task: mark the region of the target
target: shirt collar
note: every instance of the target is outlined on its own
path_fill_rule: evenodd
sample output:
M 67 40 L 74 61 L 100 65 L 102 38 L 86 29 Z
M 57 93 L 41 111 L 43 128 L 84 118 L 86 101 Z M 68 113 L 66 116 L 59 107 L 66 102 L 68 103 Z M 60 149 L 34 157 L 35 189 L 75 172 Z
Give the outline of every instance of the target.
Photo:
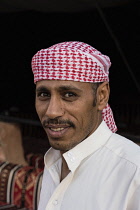
M 103 120 L 102 122 L 96 130 L 87 138 L 79 144 L 67 152 L 63 154 L 64 157 L 68 165 L 70 171 L 71 170 L 73 172 L 79 166 L 81 162 L 82 161 L 97 150 L 104 145 L 105 145 L 112 133 Z M 48 169 L 50 167 L 57 161 L 61 158 L 61 155 L 59 151 L 52 148 L 46 153 L 45 158 L 45 165 Z
M 46 167 L 48 169 L 54 165 L 56 163 L 57 163 L 58 160 L 61 159 L 61 155 L 59 150 L 56 150 L 52 148 L 50 148 L 46 153 L 44 157 L 45 168 Z

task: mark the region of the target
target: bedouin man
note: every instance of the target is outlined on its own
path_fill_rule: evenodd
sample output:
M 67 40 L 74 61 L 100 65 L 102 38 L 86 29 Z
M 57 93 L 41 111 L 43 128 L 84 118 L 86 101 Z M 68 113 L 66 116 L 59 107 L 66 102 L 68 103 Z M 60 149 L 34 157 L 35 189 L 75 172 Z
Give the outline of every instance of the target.
M 39 51 L 33 56 L 32 63 L 32 69 L 36 86 L 36 99 L 35 104 L 37 113 L 44 129 L 48 137 L 51 147 L 44 157 L 45 164 L 39 205 L 38 210 L 140 210 L 140 151 L 139 147 L 131 141 L 115 133 L 117 129 L 114 120 L 112 112 L 108 102 L 110 89 L 109 88 L 109 70 L 111 63 L 109 57 L 103 54 L 91 46 L 86 43 L 75 41 L 60 43 Z

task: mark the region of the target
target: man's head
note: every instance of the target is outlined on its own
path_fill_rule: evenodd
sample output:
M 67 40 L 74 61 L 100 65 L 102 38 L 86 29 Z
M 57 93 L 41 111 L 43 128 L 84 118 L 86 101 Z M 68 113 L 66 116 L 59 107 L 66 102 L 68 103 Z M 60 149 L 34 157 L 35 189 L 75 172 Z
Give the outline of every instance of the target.
M 47 134 L 50 142 L 53 147 L 64 151 L 69 150 L 96 130 L 103 118 L 106 122 L 110 129 L 114 132 L 116 129 L 112 113 L 108 104 L 107 104 L 109 96 L 109 87 L 108 80 L 109 68 L 111 64 L 109 57 L 102 54 L 94 48 L 82 42 L 65 42 L 63 43 L 57 44 L 47 49 L 43 49 L 36 53 L 32 60 L 32 68 L 34 75 L 34 81 L 36 84 L 36 109 L 40 119 Z

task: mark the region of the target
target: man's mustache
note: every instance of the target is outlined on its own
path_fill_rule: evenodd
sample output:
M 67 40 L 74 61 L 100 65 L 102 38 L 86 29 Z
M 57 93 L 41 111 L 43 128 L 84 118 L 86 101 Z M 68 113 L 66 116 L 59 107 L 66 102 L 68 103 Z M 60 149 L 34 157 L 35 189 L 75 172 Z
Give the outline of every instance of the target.
M 71 127 L 75 127 L 74 123 L 72 121 L 68 120 L 64 120 L 55 118 L 56 119 L 48 119 L 43 121 L 42 124 L 44 128 L 48 125 L 69 125 Z

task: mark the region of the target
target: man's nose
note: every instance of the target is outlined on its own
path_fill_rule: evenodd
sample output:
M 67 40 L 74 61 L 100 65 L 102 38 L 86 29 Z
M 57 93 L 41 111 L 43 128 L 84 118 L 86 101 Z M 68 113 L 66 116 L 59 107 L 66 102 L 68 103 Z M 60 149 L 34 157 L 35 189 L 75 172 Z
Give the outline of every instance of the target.
M 64 112 L 63 106 L 61 100 L 55 97 L 52 97 L 48 103 L 48 105 L 46 111 L 46 116 L 51 119 L 57 118 L 63 116 Z

